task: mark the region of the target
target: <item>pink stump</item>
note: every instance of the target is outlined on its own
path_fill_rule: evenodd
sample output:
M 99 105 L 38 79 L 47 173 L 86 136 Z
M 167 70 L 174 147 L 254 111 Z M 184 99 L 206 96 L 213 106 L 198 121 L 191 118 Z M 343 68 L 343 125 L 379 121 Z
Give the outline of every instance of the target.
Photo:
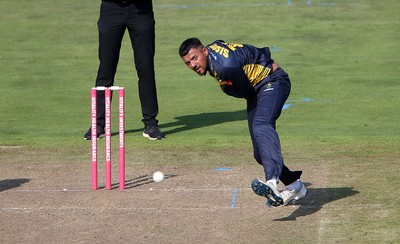
M 125 115 L 124 106 L 125 101 L 124 96 L 124 88 L 120 86 L 119 91 L 119 188 L 122 190 L 126 189 L 125 188 L 125 126 L 124 113 Z
M 97 167 L 98 169 L 97 162 L 97 89 L 92 87 L 91 92 L 91 135 L 92 167 L 92 190 L 97 190 L 98 188 L 98 176 Z
M 106 185 L 105 189 L 110 191 L 111 187 L 111 89 L 106 87 L 105 92 L 105 145 L 105 154 L 106 160 L 105 165 L 106 181 Z

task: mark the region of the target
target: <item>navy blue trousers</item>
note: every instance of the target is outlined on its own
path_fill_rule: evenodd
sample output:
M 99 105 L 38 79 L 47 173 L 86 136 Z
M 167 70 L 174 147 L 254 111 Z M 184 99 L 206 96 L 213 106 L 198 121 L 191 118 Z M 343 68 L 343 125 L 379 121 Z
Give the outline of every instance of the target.
M 158 106 L 155 77 L 154 65 L 155 45 L 155 20 L 152 5 L 152 1 L 144 0 L 137 0 L 132 3 L 120 4 L 114 2 L 102 1 L 98 23 L 99 39 L 99 59 L 100 63 L 96 80 L 96 86 L 104 86 L 108 87 L 114 85 L 114 79 L 117 69 L 122 41 L 125 31 L 128 30 L 133 50 L 135 67 L 137 72 L 138 80 L 138 88 L 143 118 L 142 122 L 146 125 L 154 125 L 158 123 L 156 119 L 158 112 Z M 105 115 L 104 106 L 104 92 L 99 91 L 97 98 L 98 109 L 97 114 L 99 126 L 104 127 L 104 119 Z
M 290 93 L 291 87 L 289 76 L 283 69 L 280 68 L 271 75 L 266 78 L 264 85 L 259 88 L 256 97 L 247 100 L 247 110 L 248 122 L 254 153 L 254 157 L 258 163 L 263 166 L 266 180 L 271 180 L 275 175 L 283 184 L 288 185 L 299 179 L 302 172 L 300 171 L 291 171 L 285 166 L 281 151 L 281 147 L 279 137 L 276 128 L 276 120 L 280 117 L 282 109 Z

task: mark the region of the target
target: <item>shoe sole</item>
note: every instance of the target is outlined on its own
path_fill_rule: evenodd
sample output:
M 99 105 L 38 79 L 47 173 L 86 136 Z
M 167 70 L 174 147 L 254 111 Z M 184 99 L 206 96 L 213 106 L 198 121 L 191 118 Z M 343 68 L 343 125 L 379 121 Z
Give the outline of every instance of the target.
M 150 137 L 150 135 L 143 132 L 142 136 L 143 134 L 143 137 L 147 138 L 151 140 L 160 140 L 163 138 L 156 138 Z
M 260 196 L 265 197 L 269 200 L 267 200 L 267 205 L 269 204 L 275 207 L 282 205 L 284 203 L 282 198 L 274 193 L 274 191 L 267 185 L 257 179 L 254 179 L 252 182 L 252 188 L 255 193 Z
M 269 198 L 267 198 L 266 204 L 268 208 L 274 207 L 278 207 L 285 206 L 284 204 L 280 204 L 276 202 Z

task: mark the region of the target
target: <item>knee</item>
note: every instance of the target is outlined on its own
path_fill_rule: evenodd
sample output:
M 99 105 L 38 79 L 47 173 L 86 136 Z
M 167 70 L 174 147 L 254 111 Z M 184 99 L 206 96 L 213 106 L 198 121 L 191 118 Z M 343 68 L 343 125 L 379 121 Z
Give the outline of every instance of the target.
M 264 135 L 269 134 L 272 132 L 270 131 L 275 131 L 275 128 L 273 124 L 269 123 L 253 123 L 253 129 L 254 137 L 257 138 Z

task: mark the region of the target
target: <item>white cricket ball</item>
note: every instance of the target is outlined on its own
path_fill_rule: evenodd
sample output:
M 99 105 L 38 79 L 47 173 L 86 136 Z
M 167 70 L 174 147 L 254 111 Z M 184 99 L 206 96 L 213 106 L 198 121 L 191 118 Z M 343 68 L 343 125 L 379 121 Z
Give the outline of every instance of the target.
M 164 174 L 162 172 L 158 171 L 153 174 L 153 179 L 155 182 L 159 182 L 163 181 L 164 177 Z

